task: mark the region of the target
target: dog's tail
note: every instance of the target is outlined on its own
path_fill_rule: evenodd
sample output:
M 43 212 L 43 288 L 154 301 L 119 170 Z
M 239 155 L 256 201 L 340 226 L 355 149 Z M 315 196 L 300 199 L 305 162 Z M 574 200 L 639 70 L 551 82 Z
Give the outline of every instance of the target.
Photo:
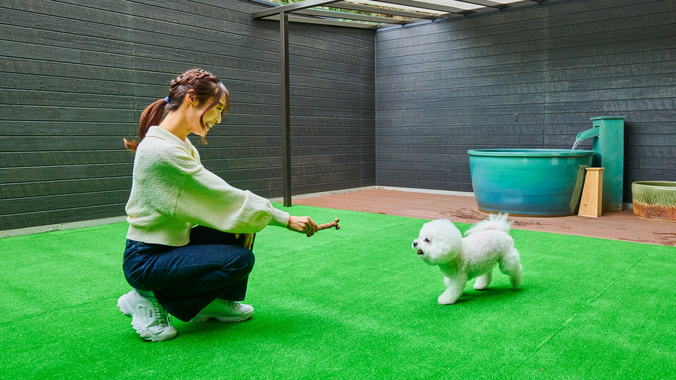
M 503 213 L 497 214 L 492 214 L 486 219 L 474 225 L 466 231 L 465 235 L 467 236 L 471 234 L 479 231 L 492 230 L 498 230 L 507 233 L 511 230 L 511 226 L 513 222 L 507 220 L 509 214 Z

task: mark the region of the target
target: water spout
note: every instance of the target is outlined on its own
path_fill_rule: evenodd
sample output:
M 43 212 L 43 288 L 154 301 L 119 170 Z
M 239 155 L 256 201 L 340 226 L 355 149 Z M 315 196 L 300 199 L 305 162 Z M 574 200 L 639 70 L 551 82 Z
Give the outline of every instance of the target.
M 571 150 L 575 150 L 582 142 L 584 140 L 577 140 L 577 138 L 573 145 L 571 149 Z
M 576 136 L 576 140 L 573 145 L 571 149 L 571 150 L 575 150 L 582 142 L 583 141 L 589 138 L 600 136 L 600 128 L 596 127 L 595 127 L 588 130 L 581 132 Z

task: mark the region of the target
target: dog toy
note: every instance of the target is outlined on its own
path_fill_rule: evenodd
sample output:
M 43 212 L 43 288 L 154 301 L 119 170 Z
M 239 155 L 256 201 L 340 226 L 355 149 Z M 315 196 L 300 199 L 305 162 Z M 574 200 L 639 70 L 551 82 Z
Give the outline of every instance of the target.
M 339 224 L 338 226 L 339 218 L 337 218 L 332 222 L 324 224 L 318 226 L 317 231 L 322 230 L 330 228 L 335 227 L 336 230 L 339 230 L 340 228 Z M 310 235 L 312 234 L 307 234 L 308 237 L 312 236 Z

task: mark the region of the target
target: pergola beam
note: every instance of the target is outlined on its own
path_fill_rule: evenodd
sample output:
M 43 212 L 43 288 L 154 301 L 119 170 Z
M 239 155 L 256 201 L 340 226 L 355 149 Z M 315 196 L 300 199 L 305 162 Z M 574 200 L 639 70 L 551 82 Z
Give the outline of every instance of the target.
M 404 24 L 411 20 L 396 19 L 392 19 L 384 17 L 364 15 L 344 12 L 340 12 L 324 10 L 304 9 L 293 13 L 298 14 L 312 16 L 346 19 L 358 21 L 375 22 L 379 23 L 400 24 Z
M 422 1 L 400 0 L 384 0 L 383 3 L 399 5 L 417 8 L 422 9 L 426 9 L 444 12 L 462 14 L 468 13 L 468 11 L 463 9 L 447 6 L 437 4 L 429 3 Z
M 376 29 L 384 27 L 391 27 L 400 26 L 400 24 L 369 24 L 365 23 L 341 21 L 336 19 L 318 18 L 314 17 L 298 16 L 292 14 L 288 16 L 289 22 L 333 26 L 366 29 Z M 277 21 L 280 19 L 280 15 L 273 15 L 265 18 L 267 20 Z
M 331 5 L 337 8 L 349 10 L 353 10 L 380 14 L 384 14 L 393 16 L 397 16 L 421 19 L 428 19 L 432 20 L 437 18 L 439 16 L 432 14 L 425 14 L 387 8 L 383 8 L 358 4 L 350 3 L 342 1 Z
M 337 2 L 339 0 L 308 0 L 304 1 L 287 5 L 279 6 L 256 12 L 253 15 L 254 18 L 262 18 L 273 15 L 283 13 L 289 13 L 295 11 L 317 6 L 322 6 L 333 3 Z
M 476 5 L 484 6 L 494 8 L 503 8 L 509 5 L 507 4 L 503 4 L 488 0 L 454 0 L 461 2 Z

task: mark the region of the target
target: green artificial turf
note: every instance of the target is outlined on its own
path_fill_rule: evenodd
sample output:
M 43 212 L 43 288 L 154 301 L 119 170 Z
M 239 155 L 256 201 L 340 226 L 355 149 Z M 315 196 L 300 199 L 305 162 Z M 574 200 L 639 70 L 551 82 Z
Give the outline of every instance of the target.
M 488 291 L 478 292 L 469 285 L 457 304 L 443 307 L 435 301 L 444 288 L 439 269 L 422 263 L 409 246 L 426 220 L 301 206 L 288 209 L 294 215 L 308 215 L 321 224 L 340 218 L 341 230 L 324 230 L 311 238 L 272 226 L 257 235 L 255 251 L 257 258 L 246 301 L 257 309 L 252 320 L 235 324 L 174 322 L 179 334 L 174 340 L 157 343 L 143 342 L 116 307 L 116 299 L 130 289 L 123 278 L 121 263 L 127 227 L 126 223 L 0 239 L 0 378 L 17 379 L 136 379 L 147 378 L 190 379 L 660 379 L 671 377 L 676 369 L 676 248 L 518 230 L 511 231 L 524 266 L 523 286 L 512 290 L 506 277 L 496 270 Z

